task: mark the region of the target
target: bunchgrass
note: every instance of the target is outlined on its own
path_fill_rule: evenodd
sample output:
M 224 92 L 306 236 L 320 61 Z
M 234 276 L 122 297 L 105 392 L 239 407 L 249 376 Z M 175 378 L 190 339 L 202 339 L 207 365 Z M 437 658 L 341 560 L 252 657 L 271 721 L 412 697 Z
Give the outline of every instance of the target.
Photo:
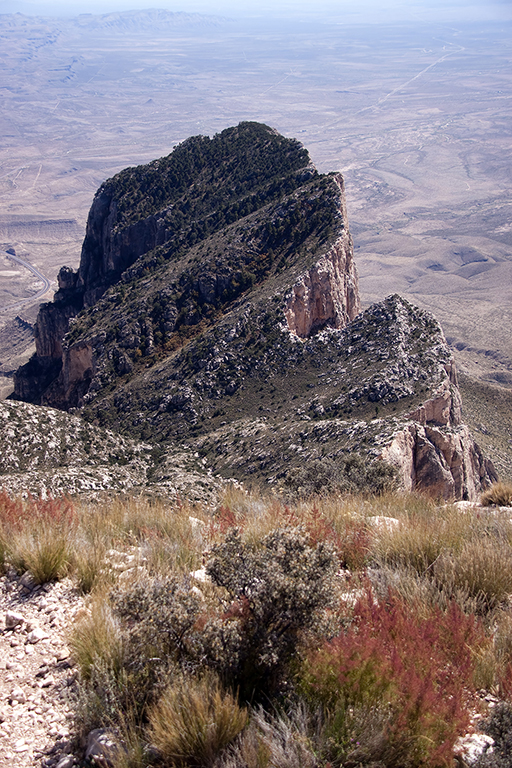
M 84 680 L 90 680 L 99 662 L 115 675 L 121 670 L 123 658 L 123 639 L 118 621 L 113 613 L 106 595 L 101 593 L 96 593 L 88 608 L 79 615 L 74 624 L 69 639 L 69 645 L 76 663 Z
M 151 741 L 156 747 L 168 765 L 211 766 L 222 751 L 234 740 L 247 724 L 248 716 L 246 708 L 240 706 L 232 694 L 223 690 L 218 680 L 213 675 L 207 675 L 201 678 L 184 678 L 176 680 L 169 686 L 155 706 L 149 711 L 149 732 Z
M 77 518 L 75 510 L 71 502 L 64 498 L 47 500 L 30 498 L 27 500 L 17 499 L 10 505 L 4 496 L 0 511 L 0 525 L 2 532 L 4 555 L 18 572 L 30 571 L 35 581 L 40 584 L 64 577 L 69 570 L 72 544 L 77 525 Z
M 509 483 L 497 482 L 484 492 L 481 497 L 481 503 L 485 506 L 512 506 L 512 484 Z

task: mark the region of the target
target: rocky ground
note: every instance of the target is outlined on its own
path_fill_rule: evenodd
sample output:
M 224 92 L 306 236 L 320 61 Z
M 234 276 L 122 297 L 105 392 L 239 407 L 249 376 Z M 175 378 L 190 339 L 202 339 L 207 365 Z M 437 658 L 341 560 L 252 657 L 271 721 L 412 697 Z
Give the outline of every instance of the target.
M 71 768 L 76 761 L 71 752 L 70 736 L 72 716 L 70 702 L 77 676 L 66 643 L 66 632 L 72 618 L 82 606 L 83 600 L 69 580 L 35 587 L 28 575 L 20 577 L 12 572 L 0 579 L 0 741 L 0 767 L 28 768 L 34 766 L 49 768 Z

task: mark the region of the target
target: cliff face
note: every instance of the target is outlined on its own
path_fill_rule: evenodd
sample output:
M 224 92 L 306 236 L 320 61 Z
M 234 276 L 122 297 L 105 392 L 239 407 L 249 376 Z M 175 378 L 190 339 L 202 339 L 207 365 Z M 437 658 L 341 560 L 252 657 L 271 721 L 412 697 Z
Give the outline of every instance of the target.
M 327 326 L 334 328 L 341 329 L 358 314 L 360 307 L 357 274 L 354 263 L 351 239 L 348 231 L 344 231 L 337 240 L 320 260 L 307 271 L 299 276 L 286 300 L 285 313 L 288 329 L 301 338 L 307 338 L 310 334 Z M 346 206 L 342 178 L 339 174 L 334 178 L 340 190 L 341 211 L 343 220 L 347 221 Z
M 339 174 L 318 175 L 301 145 L 260 124 L 246 123 L 211 138 L 196 137 L 179 146 L 169 157 L 121 173 L 100 187 L 91 209 L 78 272 L 62 268 L 54 302 L 42 306 L 37 323 L 35 357 L 16 374 L 16 398 L 65 409 L 80 408 L 90 421 L 136 439 L 181 446 L 202 458 L 211 471 L 227 477 L 256 478 L 278 485 L 304 463 L 326 460 L 343 463 L 344 457 L 360 454 L 371 467 L 386 461 L 397 468 L 403 487 L 425 489 L 444 498 L 472 498 L 495 477 L 461 421 L 461 402 L 451 355 L 435 318 L 394 295 L 360 313 L 358 284 L 346 214 L 343 180 Z
M 497 481 L 498 477 L 491 461 L 485 457 L 473 438 L 467 426 L 462 423 L 462 405 L 454 363 L 450 362 L 446 367 L 446 374 L 433 396 L 410 414 L 411 423 L 407 424 L 393 435 L 390 443 L 382 451 L 381 458 L 397 467 L 400 473 L 403 486 L 406 490 L 421 490 L 435 497 L 451 500 L 456 499 L 477 500 L 482 489 Z

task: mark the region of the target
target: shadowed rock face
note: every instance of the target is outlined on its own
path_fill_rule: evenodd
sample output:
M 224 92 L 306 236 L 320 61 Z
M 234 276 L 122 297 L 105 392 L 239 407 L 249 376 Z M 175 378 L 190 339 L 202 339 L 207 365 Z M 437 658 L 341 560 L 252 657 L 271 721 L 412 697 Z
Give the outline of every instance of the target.
M 396 465 L 404 488 L 424 490 L 442 498 L 475 498 L 496 476 L 461 420 L 461 405 L 453 359 L 436 319 L 394 295 L 360 313 L 358 282 L 347 220 L 342 176 L 317 174 L 302 146 L 257 123 L 243 123 L 212 138 L 198 137 L 187 140 L 169 156 L 142 167 L 127 169 L 101 186 L 91 208 L 78 273 L 63 267 L 54 301 L 41 307 L 36 330 L 36 355 L 17 372 L 15 398 L 64 409 L 81 408 L 89 421 L 138 439 L 166 445 L 184 444 L 220 475 L 281 483 L 292 468 L 327 457 L 337 460 L 353 452 Z

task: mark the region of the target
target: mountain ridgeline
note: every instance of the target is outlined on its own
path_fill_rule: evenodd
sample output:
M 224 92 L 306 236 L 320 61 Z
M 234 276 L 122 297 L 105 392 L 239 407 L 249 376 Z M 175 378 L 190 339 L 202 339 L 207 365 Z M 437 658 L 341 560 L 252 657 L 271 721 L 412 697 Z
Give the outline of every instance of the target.
M 360 314 L 358 284 L 340 174 L 319 175 L 302 145 L 259 123 L 242 123 L 213 137 L 191 137 L 166 157 L 141 167 L 127 169 L 100 186 L 91 208 L 78 273 L 63 267 L 54 301 L 41 306 L 36 326 L 36 354 L 16 374 L 14 399 L 76 411 L 95 425 L 158 445 L 162 453 L 178 446 L 200 456 L 210 472 L 220 476 L 256 479 L 306 492 L 322 476 L 327 486 L 348 473 L 384 481 L 393 476 L 383 458 L 397 467 L 401 484 L 449 498 L 474 498 L 496 475 L 461 422 L 460 401 L 452 357 L 436 320 L 395 295 Z

